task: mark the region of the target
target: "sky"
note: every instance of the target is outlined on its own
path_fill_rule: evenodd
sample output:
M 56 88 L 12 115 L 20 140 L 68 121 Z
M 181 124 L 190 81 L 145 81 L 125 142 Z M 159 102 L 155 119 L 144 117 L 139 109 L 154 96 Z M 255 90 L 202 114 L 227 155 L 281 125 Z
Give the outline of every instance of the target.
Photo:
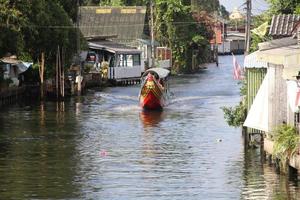
M 241 6 L 247 1 L 245 0 L 219 0 L 221 4 L 225 6 L 228 11 L 230 12 L 232 11 L 234 7 L 238 7 L 241 12 L 245 6 Z M 263 11 L 268 9 L 268 5 L 265 0 L 252 0 L 252 13 L 255 14 L 259 14 L 263 12 Z

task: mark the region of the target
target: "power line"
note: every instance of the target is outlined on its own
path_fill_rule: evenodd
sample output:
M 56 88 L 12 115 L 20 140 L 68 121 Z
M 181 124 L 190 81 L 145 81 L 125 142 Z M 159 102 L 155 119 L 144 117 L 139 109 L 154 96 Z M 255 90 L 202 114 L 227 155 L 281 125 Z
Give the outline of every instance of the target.
M 47 26 L 35 25 L 25 25 L 19 27 L 35 28 L 60 29 L 74 29 L 78 28 L 75 26 L 65 25 L 51 25 Z M 81 28 L 106 28 L 123 27 L 130 27 L 143 26 L 146 24 L 127 24 L 123 25 L 110 25 L 100 26 L 102 25 L 94 26 L 96 25 L 88 26 L 78 26 Z M 200 22 L 173 22 L 169 24 L 178 25 L 182 24 L 185 25 L 200 24 L 204 24 Z M 6 27 L 15 26 L 14 24 L 0 24 L 0 27 Z M 167 23 L 166 21 L 165 23 Z

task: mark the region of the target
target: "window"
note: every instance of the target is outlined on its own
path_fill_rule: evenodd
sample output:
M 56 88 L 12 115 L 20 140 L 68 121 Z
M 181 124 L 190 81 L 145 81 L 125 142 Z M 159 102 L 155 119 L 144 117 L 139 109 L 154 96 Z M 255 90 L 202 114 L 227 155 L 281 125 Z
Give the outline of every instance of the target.
M 125 61 L 126 63 L 125 59 L 126 59 L 124 55 L 122 54 L 120 55 L 119 56 L 119 63 L 118 67 L 124 67 L 125 65 Z
M 138 54 L 134 54 L 133 57 L 133 66 L 137 66 L 141 65 L 140 59 L 140 55 Z
M 126 55 L 127 64 L 126 62 L 127 65 L 125 66 L 129 67 L 133 67 L 134 66 L 133 59 L 132 55 Z
M 138 54 L 133 54 L 135 55 L 129 54 L 120 54 L 119 57 L 119 63 L 118 67 L 131 67 L 140 65 L 140 55 Z

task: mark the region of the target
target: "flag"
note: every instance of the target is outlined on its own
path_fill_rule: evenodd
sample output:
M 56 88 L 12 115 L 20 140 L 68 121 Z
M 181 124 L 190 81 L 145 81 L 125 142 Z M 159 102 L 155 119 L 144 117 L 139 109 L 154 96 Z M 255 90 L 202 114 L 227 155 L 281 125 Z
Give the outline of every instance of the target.
M 242 78 L 242 70 L 236 59 L 237 58 L 233 55 L 235 54 L 232 54 L 233 58 L 233 76 L 234 80 L 241 80 Z
M 300 89 L 298 86 L 297 90 L 295 103 L 295 107 L 298 107 L 300 103 L 299 100 L 300 102 Z
M 267 32 L 267 28 L 269 27 L 268 22 L 266 22 L 260 25 L 260 26 L 250 31 L 253 33 L 257 35 L 261 38 L 263 38 Z

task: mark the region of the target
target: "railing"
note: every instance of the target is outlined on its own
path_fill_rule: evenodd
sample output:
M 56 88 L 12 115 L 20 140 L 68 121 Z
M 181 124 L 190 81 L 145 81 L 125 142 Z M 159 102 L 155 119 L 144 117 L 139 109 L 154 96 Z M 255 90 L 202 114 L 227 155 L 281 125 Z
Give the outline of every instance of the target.
M 16 103 L 17 101 L 22 99 L 26 97 L 33 96 L 38 97 L 40 96 L 35 94 L 39 92 L 39 86 L 37 85 L 27 85 L 25 86 L 15 87 L 1 88 L 0 93 L 0 107 L 6 105 Z

